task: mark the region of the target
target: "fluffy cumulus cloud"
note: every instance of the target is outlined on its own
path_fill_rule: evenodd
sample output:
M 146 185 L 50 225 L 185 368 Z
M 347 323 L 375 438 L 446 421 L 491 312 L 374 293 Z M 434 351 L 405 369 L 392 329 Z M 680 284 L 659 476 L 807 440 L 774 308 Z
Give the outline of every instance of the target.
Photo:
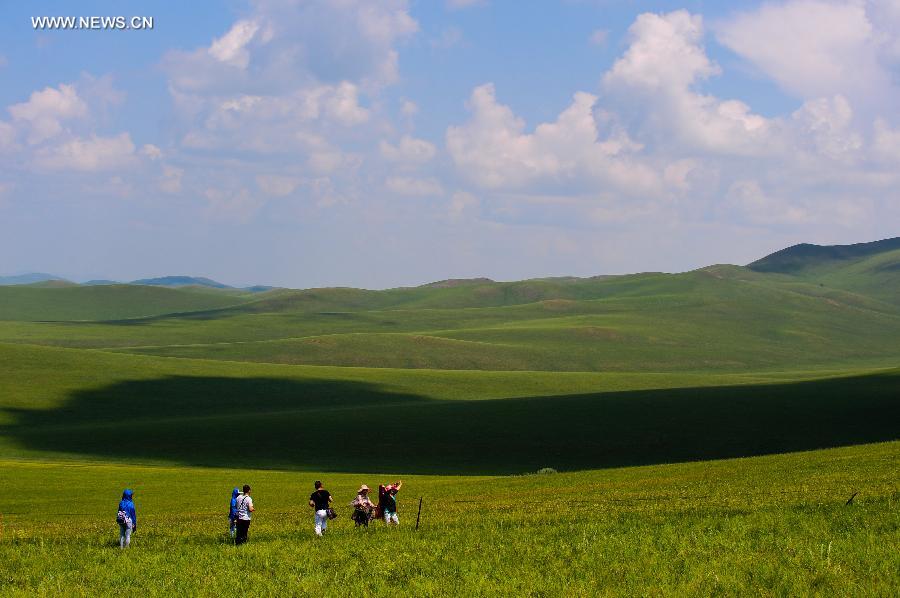
M 421 230 L 424 246 L 442 230 L 469 242 L 474 260 L 503 244 L 484 239 L 514 239 L 549 256 L 565 256 L 565 265 L 581 254 L 604 260 L 640 234 L 650 245 L 675 251 L 684 243 L 704 255 L 703 236 L 713 230 L 723 244 L 768 235 L 815 241 L 846 239 L 850 230 L 883 230 L 887 214 L 900 215 L 900 98 L 896 76 L 900 62 L 900 4 L 895 0 L 774 0 L 713 21 L 685 10 L 635 15 L 620 47 L 608 42 L 623 32 L 595 28 L 589 42 L 619 51 L 606 65 L 586 74 L 592 86 L 574 90 L 545 117 L 530 122 L 503 79 L 487 77 L 468 88 L 442 87 L 465 112 L 445 122 L 432 97 L 414 95 L 415 85 L 401 76 L 399 56 L 405 51 L 438 54 L 427 37 L 410 44 L 419 28 L 407 0 L 247 0 L 233 22 L 187 49 L 164 52 L 159 62 L 171 103 L 163 109 L 164 130 L 151 139 L 147 129 L 113 118 L 128 99 L 109 77 L 83 77 L 23 91 L 0 115 L 0 176 L 7 204 L 33 180 L 59 181 L 92 197 L 111 195 L 175 206 L 185 214 L 264 228 L 267 222 L 332 223 L 337 234 L 385 236 L 378 227 Z M 742 92 L 768 79 L 784 92 L 763 108 Z M 506 264 L 522 262 L 519 251 L 511 251 Z M 479 2 L 446 2 L 451 9 Z
M 900 164 L 900 129 L 894 129 L 885 121 L 879 118 L 874 125 L 874 136 L 873 147 L 876 154 L 880 159 L 890 162 L 894 162 Z
M 128 133 L 122 133 L 114 137 L 100 137 L 95 135 L 85 139 L 77 138 L 52 146 L 45 147 L 38 150 L 35 156 L 36 167 L 47 170 L 73 170 L 91 172 L 103 170 L 116 170 L 127 166 L 135 159 L 135 147 Z
M 746 59 L 790 93 L 802 98 L 809 98 L 843 94 L 859 101 L 869 101 L 890 92 L 894 85 L 888 64 L 900 58 L 897 52 L 898 12 L 896 0 L 845 1 L 825 0 L 795 0 L 786 2 L 765 4 L 756 10 L 745 12 L 720 24 L 717 29 L 717 38 L 725 45 Z
M 752 180 L 738 180 L 731 184 L 726 193 L 723 209 L 732 210 L 739 216 L 755 224 L 767 225 L 776 224 L 795 224 L 802 223 L 809 219 L 809 213 L 801 207 L 792 204 L 784 199 L 771 196 L 762 189 L 758 181 Z
M 876 3 L 799 1 L 767 5 L 716 26 L 722 42 L 759 63 L 777 81 L 792 82 L 804 98 L 793 112 L 777 116 L 761 116 L 739 98 L 721 98 L 704 91 L 705 83 L 723 72 L 704 49 L 708 33 L 702 16 L 680 10 L 664 14 L 640 14 L 629 29 L 628 46 L 601 78 L 601 96 L 579 92 L 555 122 L 536 125 L 532 133 L 511 108 L 498 102 L 493 85 L 476 87 L 469 100 L 470 121 L 447 129 L 446 146 L 460 173 L 480 189 L 497 193 L 526 193 L 533 199 L 543 195 L 546 203 L 559 205 L 560 193 L 600 200 L 591 208 L 575 203 L 574 213 L 589 213 L 600 221 L 647 220 L 652 212 L 687 221 L 711 219 L 757 227 L 852 226 L 873 222 L 878 207 L 900 200 L 896 187 L 900 177 L 888 167 L 900 157 L 900 128 L 889 118 L 877 118 L 877 108 L 854 100 L 863 85 L 886 85 L 882 58 L 899 36 L 873 26 L 867 19 Z M 799 48 L 786 43 L 776 50 L 761 40 L 774 39 L 789 30 Z M 816 17 L 801 27 L 796 15 L 821 8 Z M 807 80 L 790 70 L 808 64 Z M 832 57 L 852 47 L 854 51 L 835 62 Z M 855 63 L 862 69 L 851 76 L 845 74 Z M 745 36 L 757 49 L 742 44 Z M 767 52 L 782 52 L 770 61 Z
M 227 154 L 233 158 L 228 169 L 243 171 L 246 178 L 254 181 L 263 195 L 275 197 L 293 194 L 298 185 L 316 196 L 316 189 L 328 189 L 328 197 L 352 195 L 363 156 L 375 150 L 373 137 L 391 126 L 379 104 L 383 90 L 398 80 L 398 45 L 417 31 L 418 23 L 411 17 L 405 0 L 341 0 L 254 0 L 247 14 L 205 47 L 186 52 L 170 52 L 163 61 L 181 132 L 179 150 L 186 155 L 196 152 Z M 381 153 L 390 160 L 420 161 L 434 155 L 434 147 L 426 142 L 404 138 L 398 146 L 383 144 Z M 259 154 L 267 155 L 268 167 L 280 165 L 292 174 L 257 172 Z M 239 205 L 243 211 L 248 202 L 217 202 L 220 207 Z M 289 179 L 317 180 L 316 184 L 285 183 Z M 368 143 L 367 152 L 359 152 L 360 143 Z
M 720 73 L 720 67 L 710 60 L 703 47 L 704 29 L 702 17 L 682 10 L 663 15 L 647 13 L 639 16 L 629 31 L 631 42 L 624 54 L 603 77 L 603 89 L 619 107 L 622 114 L 635 129 L 659 145 L 675 144 L 680 148 L 695 151 L 744 155 L 758 153 L 771 143 L 771 124 L 764 118 L 753 113 L 749 106 L 736 99 L 721 99 L 695 91 L 699 83 Z
M 228 32 L 219 38 L 215 39 L 208 49 L 208 54 L 218 61 L 240 69 L 246 68 L 249 62 L 249 53 L 245 48 L 253 39 L 259 30 L 259 24 L 253 21 L 241 20 L 232 26 Z
M 135 165 L 139 158 L 154 160 L 161 156 L 161 149 L 152 145 L 146 145 L 138 152 L 128 132 L 99 133 L 97 124 L 109 107 L 122 102 L 124 94 L 114 88 L 110 77 L 96 78 L 85 73 L 78 82 L 65 83 L 32 92 L 27 100 L 8 106 L 9 121 L 0 121 L 0 152 L 16 149 L 15 159 L 7 165 L 23 170 L 89 172 L 110 171 Z
M 402 165 L 415 166 L 426 163 L 433 159 L 437 151 L 435 145 L 425 140 L 413 138 L 412 136 L 404 135 L 397 144 L 392 144 L 386 141 L 382 141 L 379 146 L 380 154 L 388 161 Z
M 27 131 L 28 144 L 36 144 L 59 134 L 63 131 L 63 122 L 87 116 L 87 105 L 79 96 L 74 85 L 62 84 L 55 88 L 49 87 L 32 93 L 28 101 L 9 106 L 8 110 L 13 119 L 22 125 Z
M 273 174 L 258 174 L 255 179 L 258 186 L 263 192 L 269 195 L 280 197 L 289 195 L 297 189 L 301 182 L 301 180 L 295 177 Z
M 469 122 L 461 126 L 448 128 L 446 135 L 447 149 L 462 174 L 480 186 L 493 189 L 519 189 L 537 185 L 554 187 L 572 185 L 579 186 L 605 184 L 618 191 L 651 193 L 659 187 L 656 172 L 631 157 L 640 147 L 620 131 L 608 131 L 609 136 L 601 137 L 593 110 L 597 100 L 597 96 L 582 92 L 575 94 L 571 105 L 560 114 L 555 122 L 539 124 L 532 133 L 527 132 L 525 123 L 507 106 L 497 102 L 493 85 L 487 84 L 473 90 L 468 105 L 472 115 Z

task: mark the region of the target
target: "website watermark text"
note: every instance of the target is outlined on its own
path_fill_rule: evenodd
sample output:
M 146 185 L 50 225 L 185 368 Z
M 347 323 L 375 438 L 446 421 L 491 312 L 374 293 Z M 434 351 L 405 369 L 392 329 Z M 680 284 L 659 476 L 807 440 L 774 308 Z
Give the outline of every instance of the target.
M 40 30 L 152 30 L 154 26 L 154 17 L 147 16 L 31 16 L 32 29 Z

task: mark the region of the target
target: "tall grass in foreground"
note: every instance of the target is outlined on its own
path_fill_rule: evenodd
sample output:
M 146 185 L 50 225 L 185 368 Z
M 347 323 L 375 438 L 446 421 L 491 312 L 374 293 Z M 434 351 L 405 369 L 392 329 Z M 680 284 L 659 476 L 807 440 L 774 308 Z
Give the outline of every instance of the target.
M 126 594 L 375 595 L 638 595 L 897 595 L 900 579 L 900 442 L 759 458 L 560 474 L 486 478 L 418 476 L 406 478 L 401 498 L 401 528 L 353 529 L 347 505 L 359 483 L 376 484 L 395 475 L 317 474 L 288 472 L 2 462 L 0 482 L 6 490 L 3 534 L 0 543 L 0 583 L 8 594 Z M 251 482 L 258 509 L 247 546 L 236 548 L 226 543 L 225 505 L 232 485 Z M 315 540 L 307 499 L 315 478 L 322 477 L 335 496 L 341 518 L 332 523 L 327 538 Z M 136 488 L 140 524 L 131 549 L 122 553 L 116 546 L 115 503 L 125 484 Z M 414 532 L 416 499 L 424 496 L 422 528 Z M 844 505 L 849 495 L 859 491 L 853 505 Z

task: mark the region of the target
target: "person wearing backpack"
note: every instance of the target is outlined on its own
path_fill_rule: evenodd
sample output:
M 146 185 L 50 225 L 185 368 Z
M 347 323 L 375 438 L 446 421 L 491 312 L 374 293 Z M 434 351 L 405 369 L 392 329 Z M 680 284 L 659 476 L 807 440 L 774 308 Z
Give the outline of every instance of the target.
M 351 506 L 355 509 L 350 518 L 355 522 L 355 527 L 363 526 L 367 528 L 373 517 L 376 507 L 369 497 L 369 493 L 370 489 L 367 485 L 363 484 L 358 491 L 356 498 L 351 502 Z
M 315 511 L 315 535 L 321 537 L 325 533 L 329 516 L 330 504 L 332 501 L 332 497 L 329 491 L 324 488 L 321 481 L 315 481 L 314 485 L 315 491 L 310 495 L 309 504 Z
M 249 529 L 251 521 L 251 515 L 255 510 L 251 496 L 251 486 L 246 484 L 243 487 L 243 492 L 236 497 L 236 526 L 235 545 L 240 545 L 247 542 Z
M 237 506 L 237 498 L 240 493 L 240 491 L 236 486 L 233 491 L 230 503 L 229 513 L 228 517 L 230 522 L 229 529 L 230 536 L 234 538 L 236 534 L 237 520 L 236 510 Z
M 124 549 L 130 546 L 131 536 L 136 531 L 137 521 L 135 506 L 133 500 L 133 491 L 126 488 L 123 492 L 121 501 L 118 506 L 116 521 L 120 528 L 120 538 L 119 540 L 120 548 Z

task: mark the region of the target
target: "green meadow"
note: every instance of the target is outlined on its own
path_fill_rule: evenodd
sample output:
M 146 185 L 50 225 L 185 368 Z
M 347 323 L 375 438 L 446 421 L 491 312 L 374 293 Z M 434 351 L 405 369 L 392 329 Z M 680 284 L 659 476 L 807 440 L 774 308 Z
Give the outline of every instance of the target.
M 890 241 L 840 248 L 796 246 L 747 266 L 713 266 L 682 274 L 649 273 L 585 279 L 561 278 L 502 283 L 476 279 L 381 291 L 342 288 L 248 292 L 187 287 L 32 285 L 0 288 L 0 482 L 8 492 L 0 508 L 0 584 L 11 593 L 108 595 L 131 591 L 152 594 L 250 594 L 565 595 L 897 595 L 900 579 L 900 242 Z M 401 477 L 401 527 L 354 530 L 347 505 L 360 482 L 370 486 Z M 247 547 L 228 546 L 224 532 L 231 487 L 250 482 L 258 508 Z M 315 540 L 307 497 L 318 477 L 336 494 L 339 515 L 326 538 Z M 116 549 L 115 505 L 125 486 L 135 487 L 140 527 L 128 552 Z M 424 504 L 421 528 L 413 529 L 418 498 Z

